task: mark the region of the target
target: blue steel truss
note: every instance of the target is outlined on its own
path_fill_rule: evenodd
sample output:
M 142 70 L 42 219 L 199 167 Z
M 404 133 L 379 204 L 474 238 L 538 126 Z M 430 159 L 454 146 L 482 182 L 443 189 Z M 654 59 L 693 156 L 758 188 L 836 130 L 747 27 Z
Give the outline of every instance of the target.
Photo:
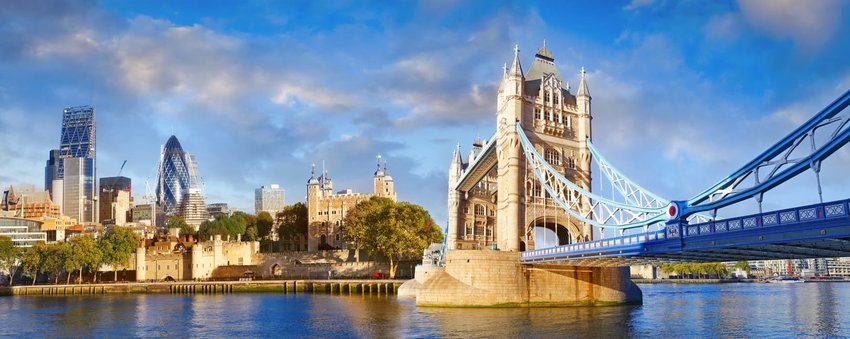
M 808 169 L 812 169 L 819 178 L 820 163 L 850 140 L 850 114 L 841 114 L 850 103 L 850 91 L 847 91 L 809 120 L 773 146 L 738 170 L 699 194 L 683 202 L 679 202 L 680 208 L 680 217 L 699 212 L 715 210 L 755 196 L 761 202 L 761 196 L 766 192 Z M 799 150 L 805 151 L 804 146 L 809 146 L 808 154 L 799 158 L 791 157 Z M 818 136 L 822 136 L 826 132 L 826 139 L 821 146 L 817 144 Z M 747 178 L 752 178 L 753 184 L 749 186 L 743 185 Z
M 592 193 L 582 188 L 564 177 L 561 173 L 546 162 L 544 158 L 535 148 L 526 135 L 521 125 L 517 122 L 516 130 L 520 138 L 520 143 L 530 168 L 541 185 L 557 204 L 573 217 L 583 222 L 600 228 L 629 229 L 653 224 L 667 219 L 664 207 L 644 207 L 615 201 Z

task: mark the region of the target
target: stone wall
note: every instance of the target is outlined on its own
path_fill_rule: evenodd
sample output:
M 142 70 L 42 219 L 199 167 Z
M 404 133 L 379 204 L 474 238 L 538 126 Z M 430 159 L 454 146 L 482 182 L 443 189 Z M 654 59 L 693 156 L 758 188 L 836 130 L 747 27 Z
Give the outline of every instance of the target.
M 533 306 L 564 305 L 596 305 L 640 303 L 642 296 L 638 287 L 630 281 L 628 268 L 595 268 L 554 265 L 520 265 L 518 252 L 480 251 L 457 251 L 448 252 L 446 259 L 446 266 L 430 272 L 433 276 L 423 283 L 417 294 L 417 305 L 426 306 Z

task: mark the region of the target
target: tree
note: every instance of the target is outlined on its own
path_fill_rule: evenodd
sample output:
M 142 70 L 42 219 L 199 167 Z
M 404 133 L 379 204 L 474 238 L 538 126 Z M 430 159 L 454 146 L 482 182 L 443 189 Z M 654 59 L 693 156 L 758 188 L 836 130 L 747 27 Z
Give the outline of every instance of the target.
M 33 278 L 33 285 L 35 285 L 38 275 L 42 271 L 47 253 L 47 244 L 42 241 L 38 241 L 31 247 L 24 250 L 21 259 L 21 265 L 23 272 Z
M 748 262 L 746 261 L 739 261 L 735 263 L 734 267 L 742 270 L 748 273 L 752 272 L 751 271 L 751 267 L 750 267 Z
M 368 201 L 359 203 L 355 209 L 364 204 L 363 208 L 366 212 L 358 211 L 350 218 L 346 218 L 346 229 L 354 235 L 344 235 L 352 246 L 361 246 L 367 249 L 372 257 L 380 256 L 387 259 L 390 267 L 390 278 L 394 278 L 401 259 L 419 256 L 430 243 L 442 241 L 443 233 L 427 212 L 420 206 L 406 202 L 396 203 L 386 198 L 374 197 Z
M 71 248 L 69 259 L 71 267 L 79 269 L 80 271 L 78 278 L 80 283 L 82 283 L 82 277 L 83 269 L 97 269 L 97 266 L 102 262 L 101 258 L 102 254 L 93 236 L 89 234 L 86 234 L 74 237 L 69 241 Z
M 134 233 L 131 228 L 115 226 L 106 231 L 103 237 L 98 240 L 98 244 L 102 254 L 101 258 L 102 262 L 113 267 L 114 281 L 117 281 L 117 272 L 119 267 L 126 267 L 131 255 L 139 245 L 140 240 L 139 236 Z
M 262 211 L 257 215 L 256 220 L 256 229 L 257 235 L 256 239 L 252 239 L 250 240 L 262 239 L 266 239 L 270 236 L 272 228 L 274 224 L 274 220 L 272 216 L 266 211 Z
M 280 238 L 280 241 L 291 240 L 300 234 L 306 235 L 308 228 L 308 211 L 307 206 L 303 203 L 299 202 L 294 204 L 286 206 L 282 211 L 277 213 L 278 234 Z
M 371 227 L 381 222 L 381 219 L 385 218 L 384 212 L 395 203 L 391 199 L 379 197 L 373 197 L 368 200 L 358 203 L 355 207 L 348 211 L 344 220 L 340 228 L 343 240 L 347 242 L 355 251 L 355 260 L 359 262 L 359 254 L 364 245 L 367 241 Z
M 0 236 L 0 270 L 9 272 L 10 276 L 9 281 L 9 286 L 13 285 L 13 280 L 18 266 L 17 262 L 21 254 L 21 249 L 14 246 L 14 244 L 10 237 L 4 236 Z
M 50 272 L 53 276 L 54 284 L 58 283 L 58 279 L 65 266 L 65 263 L 68 258 L 70 249 L 70 245 L 65 242 L 58 242 L 54 243 L 48 244 L 45 261 L 42 268 L 44 272 Z
M 167 217 L 166 226 L 169 229 L 174 228 L 178 228 L 181 235 L 191 235 L 195 236 L 197 232 L 194 227 L 186 223 L 184 219 L 180 216 L 175 215 Z
M 255 241 L 259 239 L 258 231 L 256 226 L 248 226 L 246 230 L 244 237 L 245 241 Z
M 246 231 L 246 223 L 245 218 L 246 214 L 238 212 L 231 216 L 219 215 L 215 220 L 202 222 L 198 233 L 200 237 L 209 238 L 215 235 L 220 235 L 223 237 L 229 236 L 235 239 L 237 235 L 243 235 Z

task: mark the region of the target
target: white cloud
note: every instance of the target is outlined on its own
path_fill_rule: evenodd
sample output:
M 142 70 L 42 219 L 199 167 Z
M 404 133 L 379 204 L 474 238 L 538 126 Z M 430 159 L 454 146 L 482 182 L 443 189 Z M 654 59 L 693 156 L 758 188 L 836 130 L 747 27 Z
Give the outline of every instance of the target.
M 842 23 L 842 11 L 849 2 L 837 0 L 802 1 L 792 0 L 740 0 L 739 5 L 743 16 L 749 24 L 756 30 L 777 39 L 786 38 L 793 40 L 798 49 L 803 52 L 818 52 L 827 42 L 831 41 L 838 28 Z

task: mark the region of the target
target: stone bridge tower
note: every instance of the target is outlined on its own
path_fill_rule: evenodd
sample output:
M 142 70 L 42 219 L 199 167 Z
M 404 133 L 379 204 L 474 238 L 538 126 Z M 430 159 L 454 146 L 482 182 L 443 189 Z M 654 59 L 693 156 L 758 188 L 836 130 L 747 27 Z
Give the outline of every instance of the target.
M 591 99 L 584 71 L 580 72 L 578 92 L 573 96 L 569 84 L 562 80 L 553 56 L 545 44 L 537 52 L 528 72 L 523 72 L 517 47 L 510 67 L 505 66 L 497 97 L 495 152 L 479 155 L 496 157 L 493 167 L 472 189 L 465 191 L 453 189 L 481 150 L 481 143 L 474 145 L 469 158 L 464 162 L 458 148 L 453 155 L 449 170 L 448 214 L 449 218 L 448 244 L 451 249 L 470 249 L 469 242 L 488 245 L 492 242 L 502 251 L 518 251 L 535 248 L 534 228 L 548 229 L 551 236 L 546 243 L 560 245 L 593 238 L 591 227 L 572 218 L 548 197 L 544 198 L 545 193 L 527 166 L 515 125 L 519 122 L 529 139 L 549 163 L 564 176 L 587 190 L 591 188 L 591 159 L 586 140 L 591 137 Z M 495 218 L 481 218 L 478 205 L 483 205 L 486 213 L 495 209 Z M 473 201 L 480 198 L 482 189 L 492 196 L 490 203 Z M 495 236 L 487 238 L 489 228 L 495 229 Z

